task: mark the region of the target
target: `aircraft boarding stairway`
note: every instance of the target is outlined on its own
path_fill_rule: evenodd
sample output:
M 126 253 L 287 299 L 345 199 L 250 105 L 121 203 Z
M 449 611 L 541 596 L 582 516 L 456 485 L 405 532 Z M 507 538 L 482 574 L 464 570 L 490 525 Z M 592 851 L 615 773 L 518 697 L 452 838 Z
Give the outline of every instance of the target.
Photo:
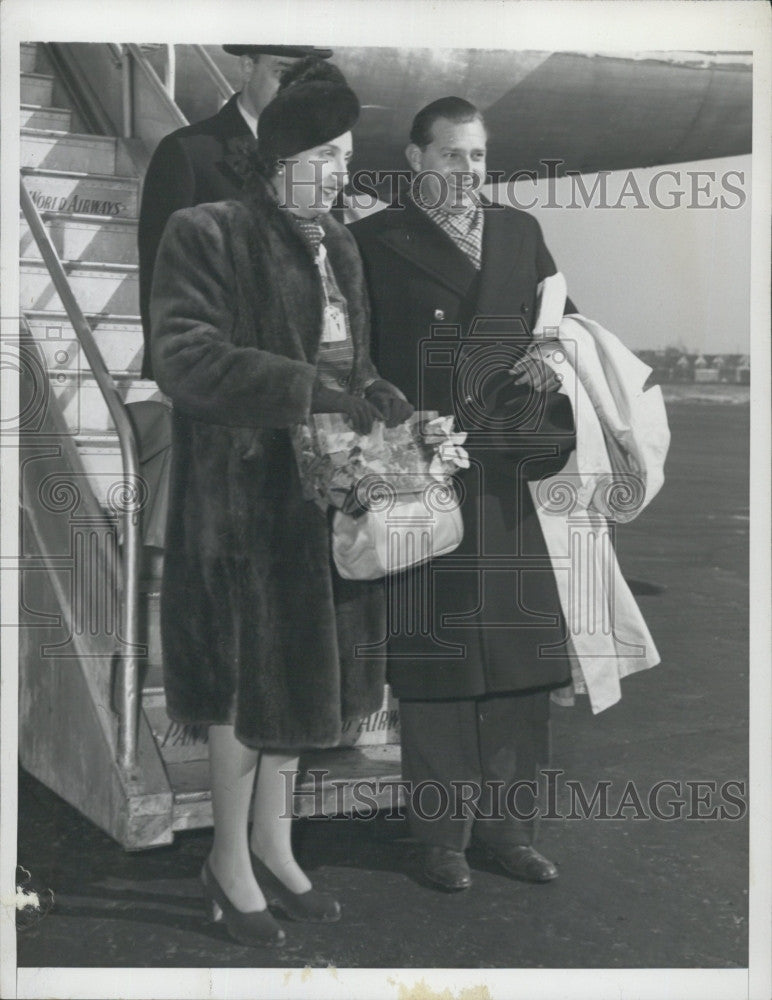
M 82 111 L 84 97 L 60 71 L 56 47 L 32 43 L 21 46 L 21 170 L 23 187 L 20 253 L 21 327 L 19 346 L 22 504 L 20 559 L 20 642 L 19 749 L 21 765 L 130 850 L 170 843 L 176 831 L 212 825 L 206 734 L 182 729 L 167 718 L 163 689 L 159 630 L 160 552 L 138 549 L 139 510 L 149 503 L 142 475 L 127 472 L 118 429 L 123 426 L 123 448 L 130 458 L 138 446 L 122 405 L 167 406 L 155 383 L 139 378 L 143 341 L 138 309 L 137 222 L 140 192 L 139 172 L 116 135 L 90 133 Z M 399 778 L 399 744 L 366 742 L 395 732 L 396 706 L 385 700 L 382 711 L 352 727 L 347 741 L 362 744 L 311 754 L 303 760 L 296 807 L 299 815 L 353 811 L 352 779 Z M 78 337 L 80 308 L 109 373 L 101 379 L 87 357 L 88 329 Z M 67 278 L 54 279 L 57 263 L 40 248 L 34 216 L 41 222 Z M 102 388 L 111 375 L 118 399 L 109 404 Z M 310 770 L 328 772 L 323 783 Z M 379 803 L 391 805 L 391 793 Z

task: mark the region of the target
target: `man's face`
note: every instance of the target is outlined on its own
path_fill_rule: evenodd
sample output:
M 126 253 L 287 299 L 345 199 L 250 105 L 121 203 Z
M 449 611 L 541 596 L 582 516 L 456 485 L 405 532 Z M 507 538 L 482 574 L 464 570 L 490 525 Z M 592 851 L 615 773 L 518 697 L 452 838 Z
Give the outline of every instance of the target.
M 483 123 L 479 119 L 458 123 L 439 117 L 432 126 L 432 141 L 423 149 L 412 143 L 407 148 L 406 153 L 413 171 L 419 175 L 423 170 L 432 172 L 420 179 L 420 194 L 423 201 L 433 207 L 441 207 L 451 212 L 463 212 L 479 202 L 476 194 L 485 182 L 487 137 Z
M 256 57 L 242 56 L 242 97 L 248 110 L 257 117 L 276 94 L 283 72 L 298 59 L 272 55 L 260 55 Z

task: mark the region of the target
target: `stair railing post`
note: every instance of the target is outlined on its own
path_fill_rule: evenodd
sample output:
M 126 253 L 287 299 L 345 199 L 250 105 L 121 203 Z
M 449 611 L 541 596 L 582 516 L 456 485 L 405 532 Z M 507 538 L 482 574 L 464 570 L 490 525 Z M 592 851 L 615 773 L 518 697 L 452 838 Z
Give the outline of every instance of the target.
M 177 127 L 188 125 L 187 119 L 175 102 L 169 95 L 166 85 L 160 78 L 140 47 L 137 43 L 127 43 L 126 47 L 132 59 L 132 71 L 142 74 L 154 93 L 165 104 L 165 111 L 170 120 L 175 119 Z
M 121 75 L 122 97 L 122 129 L 124 138 L 131 138 L 133 134 L 133 88 L 132 59 L 128 49 L 124 44 L 121 48 Z
M 193 44 L 192 48 L 200 58 L 210 79 L 218 91 L 218 98 L 220 106 L 227 102 L 234 93 L 233 89 L 226 78 L 212 58 L 203 46 L 199 44 Z
M 165 74 L 164 84 L 167 92 L 172 101 L 175 101 L 176 81 L 176 53 L 174 44 L 166 44 L 166 51 Z
M 118 762 L 126 775 L 131 776 L 137 768 L 140 691 L 139 686 L 139 667 L 137 654 L 139 641 L 139 581 L 141 561 L 140 515 L 138 509 L 141 499 L 140 484 L 136 476 L 126 480 L 127 501 L 121 513 L 123 526 L 122 579 L 123 586 L 122 601 L 124 637 L 127 645 L 120 651 L 120 693 L 118 743 Z

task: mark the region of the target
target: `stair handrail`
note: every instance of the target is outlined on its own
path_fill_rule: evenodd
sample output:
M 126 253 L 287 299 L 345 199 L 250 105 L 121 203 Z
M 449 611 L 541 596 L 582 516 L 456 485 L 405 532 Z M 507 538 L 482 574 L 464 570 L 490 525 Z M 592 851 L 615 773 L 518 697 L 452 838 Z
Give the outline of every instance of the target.
M 60 258 L 22 177 L 20 184 L 21 207 L 28 225 L 100 390 L 116 429 L 120 447 L 123 476 L 123 502 L 120 510 L 123 531 L 122 576 L 123 587 L 121 596 L 123 631 L 123 643 L 119 653 L 121 666 L 119 699 L 118 762 L 129 777 L 136 773 L 139 714 L 139 584 L 141 561 L 141 546 L 139 518 L 130 498 L 139 499 L 139 465 L 137 440 L 126 406 L 120 396 L 114 380 L 106 365 L 90 326 L 77 302 Z
M 193 44 L 192 47 L 201 59 L 208 74 L 215 86 L 221 99 L 228 101 L 235 91 L 228 81 L 211 56 L 201 44 Z
M 135 64 L 139 67 L 152 87 L 165 105 L 170 115 L 174 118 L 175 128 L 189 124 L 187 119 L 165 86 L 137 43 L 126 43 L 125 50 L 130 56 Z
M 113 57 L 122 68 L 123 135 L 129 137 L 133 134 L 132 121 L 132 110 L 133 106 L 130 64 L 134 63 L 140 69 L 173 120 L 173 127 L 180 127 L 190 124 L 176 101 L 175 94 L 165 85 L 138 43 L 126 43 L 120 46 L 115 43 L 108 43 Z M 190 46 L 200 58 L 207 74 L 223 102 L 228 100 L 235 91 L 203 45 L 195 44 Z

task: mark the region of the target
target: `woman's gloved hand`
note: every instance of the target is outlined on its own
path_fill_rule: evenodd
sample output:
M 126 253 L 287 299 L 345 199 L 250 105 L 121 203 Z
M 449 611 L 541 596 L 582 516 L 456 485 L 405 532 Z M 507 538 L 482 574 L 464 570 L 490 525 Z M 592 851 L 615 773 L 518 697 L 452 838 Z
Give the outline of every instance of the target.
M 359 434 L 369 434 L 375 421 L 382 419 L 381 412 L 370 402 L 364 398 L 354 396 L 348 393 L 327 388 L 317 381 L 313 388 L 311 404 L 311 413 L 331 413 L 338 412 L 346 414 L 351 421 L 353 429 Z
M 394 427 L 408 420 L 414 411 L 414 407 L 407 401 L 391 383 L 385 380 L 376 380 L 365 391 L 366 399 L 374 405 L 378 410 L 387 427 Z

